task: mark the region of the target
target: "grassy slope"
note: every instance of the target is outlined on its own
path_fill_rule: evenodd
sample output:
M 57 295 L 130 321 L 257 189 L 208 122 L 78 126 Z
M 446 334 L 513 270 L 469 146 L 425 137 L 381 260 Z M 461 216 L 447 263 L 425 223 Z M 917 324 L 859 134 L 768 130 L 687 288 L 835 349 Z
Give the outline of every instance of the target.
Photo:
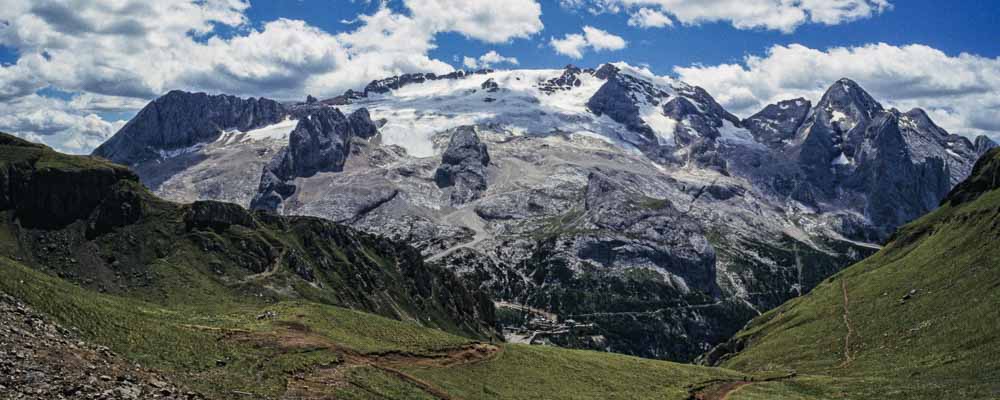
M 349 354 L 374 355 L 396 352 L 418 356 L 472 342 L 468 339 L 414 324 L 341 308 L 305 302 L 286 302 L 268 305 L 198 304 L 165 306 L 134 299 L 94 292 L 31 269 L 9 258 L 0 258 L 0 290 L 15 296 L 69 326 L 78 328 L 83 336 L 145 366 L 157 368 L 213 398 L 228 398 L 235 391 L 271 396 L 285 395 L 290 376 L 344 364 Z M 456 398 L 475 399 L 545 398 L 550 399 L 641 399 L 686 398 L 689 386 L 715 379 L 741 379 L 744 375 L 734 371 L 643 359 L 607 353 L 505 344 L 495 357 L 478 362 L 447 367 L 422 364 L 393 364 L 400 369 Z M 411 383 L 373 367 L 360 365 L 347 368 L 340 379 L 348 384 L 327 387 L 336 398 L 433 398 Z M 303 326 L 313 336 L 323 338 L 333 346 L 287 347 L 282 343 L 270 343 L 266 338 L 288 331 L 293 324 Z M 255 317 L 265 311 L 276 311 L 276 320 L 259 320 Z M 217 366 L 217 360 L 224 360 L 227 365 Z M 792 393 L 782 385 L 782 392 Z
M 902 228 L 884 250 L 825 281 L 808 295 L 791 301 L 757 319 L 735 338 L 749 343 L 748 348 L 723 363 L 726 367 L 748 371 L 792 369 L 801 373 L 819 374 L 840 378 L 836 384 L 826 385 L 853 398 L 937 399 L 942 398 L 998 398 L 1000 394 L 1000 284 L 1000 190 L 993 190 L 963 204 L 946 204 L 934 212 Z M 994 152 L 982 164 L 978 176 L 992 179 L 1000 162 L 1000 152 Z M 766 387 L 756 385 L 736 398 L 760 398 Z M 991 176 L 986 167 L 995 168 Z M 989 189 L 980 185 L 979 192 Z

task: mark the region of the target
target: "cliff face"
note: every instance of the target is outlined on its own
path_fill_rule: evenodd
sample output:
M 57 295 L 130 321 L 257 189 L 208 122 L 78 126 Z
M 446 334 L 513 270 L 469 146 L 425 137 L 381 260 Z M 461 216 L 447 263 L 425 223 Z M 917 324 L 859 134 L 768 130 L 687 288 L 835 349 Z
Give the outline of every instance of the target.
M 319 172 L 337 172 L 341 171 L 350 153 L 353 139 L 368 139 L 377 134 L 377 129 L 366 110 L 362 108 L 346 116 L 337 109 L 323 107 L 307 114 L 298 122 L 295 128 L 290 134 L 288 146 L 280 151 L 263 170 L 257 194 L 251 202 L 251 209 L 278 210 L 283 200 L 295 193 L 295 187 L 292 181 L 299 177 L 310 177 Z
M 145 106 L 141 111 L 110 139 L 96 149 L 93 154 L 121 164 L 130 164 L 158 158 L 164 152 L 180 150 L 217 139 L 223 131 L 230 130 L 246 131 L 279 122 L 289 115 L 289 110 L 276 101 L 263 98 L 251 98 L 247 99 L 226 95 L 212 95 L 179 91 L 172 91 Z

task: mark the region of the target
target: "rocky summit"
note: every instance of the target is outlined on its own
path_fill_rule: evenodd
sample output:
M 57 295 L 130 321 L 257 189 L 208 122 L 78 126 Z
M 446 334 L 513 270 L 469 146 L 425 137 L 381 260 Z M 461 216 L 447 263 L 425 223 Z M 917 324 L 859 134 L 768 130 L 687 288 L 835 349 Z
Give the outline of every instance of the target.
M 743 120 L 725 110 L 707 91 L 621 62 L 587 69 L 570 66 L 561 70 L 457 71 L 448 75 L 412 74 L 380 80 L 330 99 L 278 104 L 267 100 L 173 92 L 150 104 L 94 154 L 132 165 L 140 180 L 159 195 L 177 201 L 220 200 L 291 215 L 318 216 L 415 246 L 427 261 L 453 270 L 466 282 L 487 291 L 497 304 L 497 315 L 508 340 L 604 350 L 672 360 L 690 360 L 732 335 L 754 316 L 805 293 L 832 274 L 874 252 L 895 228 L 933 209 L 970 172 L 977 157 L 996 144 L 984 137 L 972 141 L 942 130 L 922 110 L 887 109 L 852 80 L 836 81 L 816 104 L 800 98 L 778 102 Z

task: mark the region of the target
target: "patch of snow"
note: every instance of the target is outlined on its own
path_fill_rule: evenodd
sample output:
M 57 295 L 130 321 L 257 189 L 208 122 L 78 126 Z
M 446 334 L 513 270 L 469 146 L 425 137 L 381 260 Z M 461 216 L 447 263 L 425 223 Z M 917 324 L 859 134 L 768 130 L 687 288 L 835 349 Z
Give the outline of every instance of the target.
M 850 161 L 842 151 L 839 156 L 832 161 L 832 165 L 848 165 L 852 164 L 851 159 Z
M 252 130 L 246 132 L 245 135 L 244 141 L 275 140 L 286 140 L 298 124 L 298 120 L 288 118 L 275 124 Z
M 737 127 L 728 120 L 723 120 L 723 126 L 719 128 L 720 136 L 720 140 L 734 144 L 742 144 L 747 145 L 756 144 L 751 133 L 746 129 Z
M 677 121 L 663 114 L 658 107 L 648 106 L 644 106 L 641 110 L 641 118 L 652 129 L 656 136 L 658 144 L 662 146 L 675 146 L 674 136 L 677 124 Z
M 206 145 L 203 143 L 199 143 L 192 146 L 182 148 L 167 150 L 158 150 L 159 155 L 161 159 L 173 158 L 178 156 L 195 152 L 196 152 Z
M 961 156 L 949 148 L 950 149 L 945 149 L 947 153 L 948 154 L 956 158 L 962 158 Z

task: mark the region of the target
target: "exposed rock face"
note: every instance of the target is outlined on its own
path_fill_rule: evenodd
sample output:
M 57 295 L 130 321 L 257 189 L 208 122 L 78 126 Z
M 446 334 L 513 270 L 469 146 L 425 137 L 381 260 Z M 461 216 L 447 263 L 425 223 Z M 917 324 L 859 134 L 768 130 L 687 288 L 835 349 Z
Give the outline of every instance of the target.
M 969 174 L 973 161 L 978 155 L 975 145 L 965 137 L 950 134 L 935 124 L 923 110 L 915 109 L 904 113 L 894 109 L 886 110 L 856 83 L 847 79 L 841 79 L 830 87 L 814 109 L 804 100 L 792 100 L 769 106 L 743 122 L 756 138 L 776 150 L 771 159 L 753 172 L 759 179 L 768 180 L 759 174 L 773 176 L 777 174 L 791 178 L 790 182 L 783 182 L 773 186 L 775 190 L 814 207 L 838 203 L 867 217 L 871 226 L 862 229 L 846 228 L 844 234 L 861 240 L 882 241 L 899 226 L 933 209 L 950 188 Z M 858 225 L 845 219 L 846 226 Z
M 192 203 L 185 217 L 185 222 L 189 229 L 196 228 L 209 228 L 219 230 L 224 230 L 234 225 L 252 229 L 257 226 L 250 212 L 236 204 L 212 201 L 199 201 Z
M 235 96 L 171 91 L 145 107 L 109 140 L 97 148 L 93 154 L 117 163 L 130 164 L 158 158 L 165 151 L 182 149 L 215 140 L 225 130 L 245 131 L 275 123 L 285 118 L 289 112 L 280 103 L 264 98 L 243 99 Z
M 620 74 L 618 68 L 611 64 L 606 64 L 597 71 L 597 77 L 608 80 L 587 102 L 587 107 L 597 115 L 606 115 L 615 121 L 624 125 L 628 129 L 640 134 L 648 141 L 652 141 L 655 135 L 647 123 L 641 118 L 639 105 L 643 102 L 653 102 L 657 98 L 667 96 L 647 83 L 635 79 L 629 75 Z
M 489 164 L 490 158 L 485 144 L 480 141 L 474 127 L 470 126 L 459 127 L 453 134 L 447 148 L 443 154 L 441 164 L 436 171 L 434 179 L 439 188 L 451 187 L 452 191 L 450 197 L 453 204 L 463 204 L 479 196 L 487 187 L 487 173 L 486 168 Z
M 901 115 L 895 112 L 879 114 L 870 124 L 864 134 L 864 138 L 855 154 L 857 169 L 845 186 L 866 194 L 869 200 L 865 212 L 877 227 L 885 227 L 877 236 L 885 238 L 898 227 L 933 209 L 951 187 L 949 173 L 942 158 L 918 159 L 911 154 L 900 127 Z
M 781 149 L 793 139 L 798 129 L 803 123 L 812 107 L 810 101 L 800 98 L 798 99 L 782 101 L 776 104 L 769 105 L 756 114 L 742 121 L 742 125 L 752 133 L 757 141 L 775 149 Z
M 377 134 L 377 130 L 367 111 L 362 108 L 346 116 L 337 109 L 323 107 L 301 119 L 290 135 L 288 147 L 279 152 L 263 171 L 257 195 L 250 206 L 256 209 L 275 210 L 283 199 L 294 193 L 294 186 L 289 182 L 298 177 L 308 177 L 322 171 L 341 171 L 350 153 L 351 140 L 355 138 L 368 139 Z
M 552 93 L 561 90 L 568 90 L 582 85 L 582 82 L 579 76 L 583 71 L 578 67 L 571 65 L 567 65 L 563 72 L 559 77 L 550 79 L 540 84 L 539 90 L 548 93 Z
M 134 173 L 123 167 L 114 166 L 85 171 L 77 169 L 47 168 L 43 165 L 42 156 L 51 150 L 46 147 L 10 140 L 5 144 L 18 149 L 18 161 L 0 164 L 0 209 L 9 209 L 14 211 L 16 217 L 26 226 L 39 227 L 61 227 L 78 220 L 85 220 L 91 217 L 92 211 L 106 199 L 119 191 L 119 186 L 125 183 L 138 186 L 139 179 Z M 109 209 L 98 215 L 105 223 L 109 222 Z M 132 209 L 132 213 L 141 211 Z
M 973 146 L 977 154 L 981 156 L 985 154 L 990 150 L 998 146 L 996 142 L 984 135 L 976 136 Z
M 499 89 L 499 85 L 492 79 L 488 79 L 481 84 L 481 89 L 482 89 L 490 93 L 497 92 Z

